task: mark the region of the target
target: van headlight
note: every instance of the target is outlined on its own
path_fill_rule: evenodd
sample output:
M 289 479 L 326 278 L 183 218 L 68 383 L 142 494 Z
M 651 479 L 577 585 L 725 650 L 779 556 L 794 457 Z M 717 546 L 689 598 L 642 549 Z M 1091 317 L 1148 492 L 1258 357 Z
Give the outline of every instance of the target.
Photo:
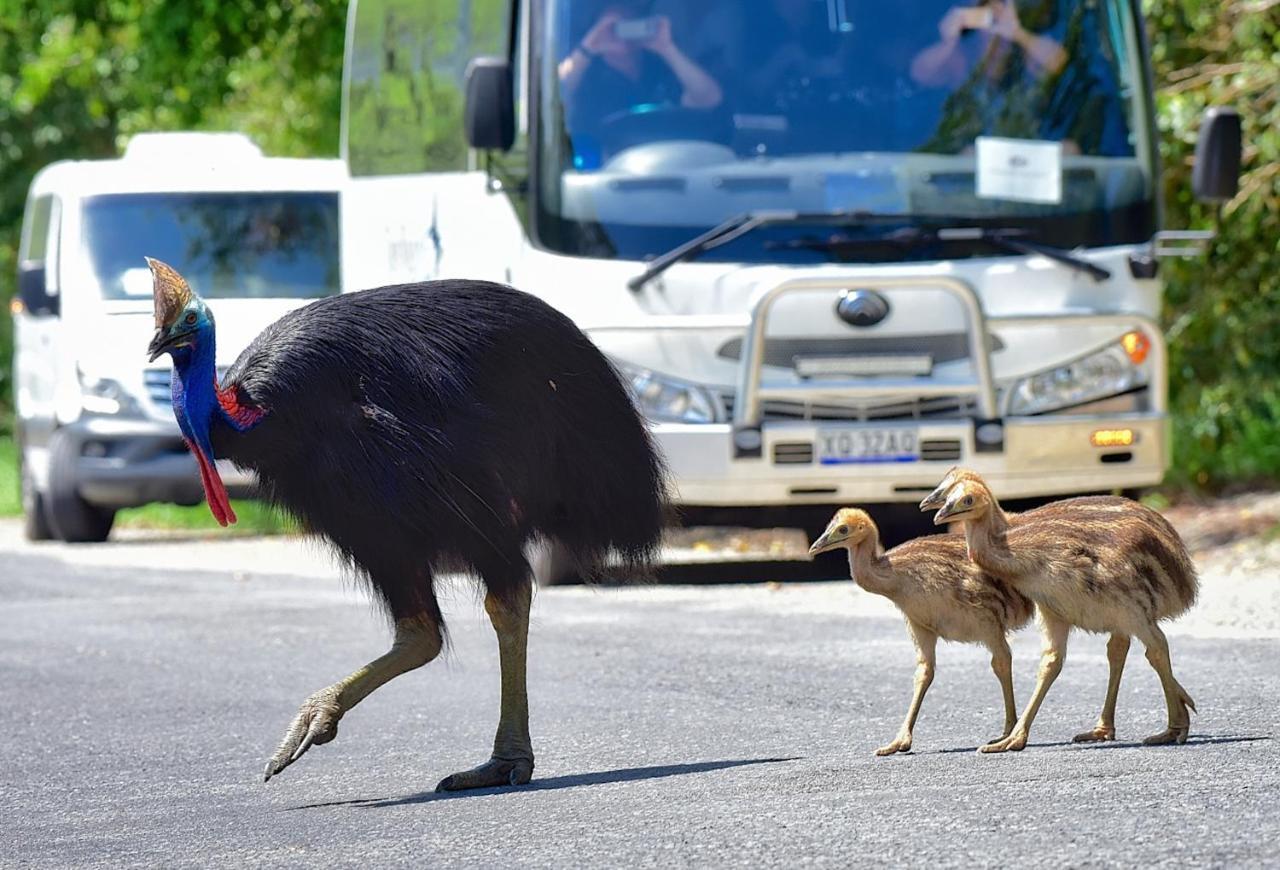
M 632 393 L 641 412 L 651 419 L 664 422 L 695 423 L 711 423 L 720 421 L 724 416 L 719 402 L 710 391 L 700 385 L 684 381 L 637 366 L 614 360 L 615 364 Z
M 140 417 L 144 415 L 138 402 L 118 381 L 107 378 L 100 378 L 81 373 L 81 408 L 86 415 Z
M 1132 351 L 1122 341 L 1062 366 L 1016 381 L 1011 389 L 1009 411 L 1010 415 L 1033 415 L 1063 409 L 1127 392 L 1148 384 L 1146 369 L 1132 359 Z

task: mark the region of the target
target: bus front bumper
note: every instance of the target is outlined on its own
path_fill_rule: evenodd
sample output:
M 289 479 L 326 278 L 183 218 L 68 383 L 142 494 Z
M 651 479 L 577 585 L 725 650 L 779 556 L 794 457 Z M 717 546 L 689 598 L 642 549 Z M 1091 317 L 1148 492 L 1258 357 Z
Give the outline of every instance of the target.
M 761 430 L 763 442 L 759 457 L 735 458 L 731 424 L 653 424 L 652 432 L 669 465 L 679 504 L 691 506 L 775 506 L 817 504 L 868 504 L 916 502 L 933 489 L 951 466 L 962 465 L 981 473 L 1001 499 L 1036 498 L 1147 487 L 1161 483 L 1166 467 L 1168 418 L 1163 414 L 1139 413 L 1090 417 L 1053 415 L 1003 419 L 1003 444 L 978 448 L 973 420 L 887 421 L 876 424 L 848 424 L 831 421 L 766 423 Z M 804 443 L 816 450 L 820 431 L 895 428 L 905 425 L 917 428 L 923 456 L 917 461 L 823 465 L 814 453 L 806 463 Z M 1095 432 L 1130 431 L 1133 443 L 1124 446 L 1094 447 Z

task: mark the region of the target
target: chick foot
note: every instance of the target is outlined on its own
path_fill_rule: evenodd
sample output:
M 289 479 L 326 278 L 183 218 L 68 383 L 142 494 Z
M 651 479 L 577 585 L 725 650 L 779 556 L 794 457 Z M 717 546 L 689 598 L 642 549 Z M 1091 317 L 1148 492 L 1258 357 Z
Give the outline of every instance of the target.
M 979 752 L 986 754 L 1001 753 L 1008 751 L 1020 751 L 1026 746 L 1028 735 L 1024 732 L 1014 732 L 1007 737 L 979 747 Z
M 1073 742 L 1078 743 L 1100 742 L 1113 741 L 1115 738 L 1115 731 L 1114 726 L 1107 726 L 1100 723 L 1090 730 L 1079 734 L 1073 737 Z
M 311 746 L 329 742 L 337 736 L 337 727 L 343 711 L 337 699 L 337 691 L 331 687 L 315 693 L 304 701 L 273 756 L 267 762 L 264 773 L 264 783 L 300 758 Z
M 874 753 L 878 756 L 886 756 L 901 752 L 902 753 L 910 752 L 912 745 L 912 738 L 909 736 L 904 737 L 900 736 L 890 743 L 882 747 L 878 748 Z
M 437 785 L 436 792 L 443 792 L 482 788 L 521 785 L 526 784 L 530 781 L 534 766 L 532 755 L 528 757 L 505 759 L 494 757 L 487 762 L 475 768 L 448 776 Z
M 1180 726 L 1171 726 L 1161 733 L 1150 736 L 1143 740 L 1144 745 L 1153 745 L 1184 744 L 1188 738 L 1189 730 L 1189 725 L 1182 725 Z

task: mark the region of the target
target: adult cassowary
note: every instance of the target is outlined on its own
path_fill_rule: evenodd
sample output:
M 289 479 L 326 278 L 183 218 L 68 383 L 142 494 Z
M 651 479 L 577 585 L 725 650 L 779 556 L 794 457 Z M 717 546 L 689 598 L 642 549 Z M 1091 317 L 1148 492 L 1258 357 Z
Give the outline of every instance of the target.
M 439 572 L 460 570 L 480 578 L 499 647 L 502 683 L 500 718 L 490 761 L 442 780 L 439 790 L 528 783 L 534 766 L 526 696 L 526 644 L 532 583 L 525 545 L 543 539 L 587 573 L 612 556 L 630 570 L 648 564 L 660 539 L 664 485 L 661 464 L 631 399 L 603 355 L 566 317 L 530 295 L 500 285 L 460 280 L 391 286 L 319 300 L 282 318 L 257 337 L 218 385 L 215 370 L 215 325 L 211 311 L 174 269 L 150 258 L 157 328 L 148 353 L 173 357 L 172 400 L 182 433 L 198 462 L 208 504 L 221 525 L 236 521 L 213 460 L 223 457 L 256 474 L 262 496 L 332 543 L 348 563 L 366 578 L 395 621 L 394 643 L 385 655 L 306 699 L 264 772 L 269 780 L 313 746 L 334 739 L 340 718 L 380 685 L 437 657 L 443 645 L 443 622 L 433 585 Z

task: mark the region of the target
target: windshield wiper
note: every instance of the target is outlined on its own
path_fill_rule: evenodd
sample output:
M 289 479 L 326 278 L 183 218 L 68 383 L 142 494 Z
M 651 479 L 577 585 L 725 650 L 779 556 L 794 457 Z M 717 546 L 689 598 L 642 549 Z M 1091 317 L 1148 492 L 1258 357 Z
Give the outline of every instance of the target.
M 1064 250 L 1026 239 L 1028 231 L 1018 228 L 954 227 L 927 228 L 914 226 L 901 228 L 881 235 L 862 238 L 844 237 L 825 239 L 812 238 L 770 243 L 766 247 L 786 249 L 803 249 L 820 251 L 880 244 L 900 245 L 910 247 L 933 243 L 966 242 L 985 243 L 1017 253 L 1042 256 L 1088 275 L 1098 282 L 1107 280 L 1112 276 L 1110 271 Z
M 734 216 L 694 238 L 651 260 L 644 272 L 628 281 L 627 286 L 633 291 L 639 291 L 647 283 L 677 263 L 693 259 L 707 251 L 729 243 L 761 227 L 772 225 L 837 223 L 844 224 L 918 220 L 921 216 L 899 213 L 881 213 L 861 211 L 802 212 L 789 210 L 747 212 Z M 948 221 L 952 218 L 932 218 Z

